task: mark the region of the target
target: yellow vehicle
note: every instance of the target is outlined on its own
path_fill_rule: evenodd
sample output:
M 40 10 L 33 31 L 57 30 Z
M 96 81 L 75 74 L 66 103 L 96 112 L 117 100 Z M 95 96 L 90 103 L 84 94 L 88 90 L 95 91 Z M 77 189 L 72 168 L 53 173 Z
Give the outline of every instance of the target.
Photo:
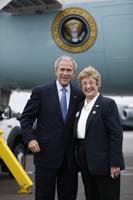
M 0 155 L 2 159 L 5 163 L 8 168 L 11 172 L 14 177 L 20 186 L 20 190 L 17 192 L 22 193 L 30 193 L 30 188 L 33 184 L 31 180 L 27 174 L 24 170 L 23 168 L 14 155 L 8 146 L 5 142 L 2 136 L 3 131 L 1 129 L 0 131 Z

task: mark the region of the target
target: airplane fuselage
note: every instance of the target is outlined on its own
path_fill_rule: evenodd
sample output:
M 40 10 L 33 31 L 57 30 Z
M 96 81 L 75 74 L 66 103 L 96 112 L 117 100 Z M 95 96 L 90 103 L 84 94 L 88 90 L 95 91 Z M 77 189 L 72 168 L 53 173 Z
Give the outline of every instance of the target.
M 130 0 L 121 0 L 117 1 L 108 1 L 100 3 L 97 2 L 93 3 L 85 3 L 73 5 L 71 7 L 83 9 L 92 16 L 96 24 L 96 38 L 87 50 L 84 49 L 79 52 L 72 52 L 71 49 L 64 49 L 57 44 L 53 35 L 53 23 L 59 12 L 54 12 L 42 14 L 8 15 L 3 12 L 0 13 L 0 55 L 0 88 L 18 89 L 30 89 L 36 85 L 46 83 L 55 79 L 54 68 L 54 63 L 57 57 L 63 55 L 68 55 L 74 58 L 78 64 L 78 72 L 82 70 L 85 66 L 91 65 L 95 67 L 100 71 L 102 78 L 102 92 L 106 94 L 131 95 L 133 91 L 132 87 L 133 83 L 133 42 L 132 38 L 133 32 L 133 2 Z M 70 7 L 70 5 L 66 5 L 65 9 Z M 75 79 L 75 83 L 77 83 L 76 78 Z

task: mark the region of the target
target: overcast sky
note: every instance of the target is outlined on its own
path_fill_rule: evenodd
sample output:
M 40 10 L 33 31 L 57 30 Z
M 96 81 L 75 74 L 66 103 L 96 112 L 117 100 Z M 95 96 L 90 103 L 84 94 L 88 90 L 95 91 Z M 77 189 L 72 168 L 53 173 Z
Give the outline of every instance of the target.
M 20 112 L 20 114 L 23 110 L 26 103 L 29 98 L 31 93 L 29 92 L 20 92 L 14 91 L 11 96 L 9 104 L 11 107 L 11 109 L 17 112 Z
M 29 92 L 20 92 L 14 91 L 11 96 L 10 101 L 10 103 L 9 103 L 12 109 L 13 110 L 17 112 L 20 112 L 20 114 L 23 110 L 26 103 L 29 98 L 31 93 Z M 133 106 L 133 97 L 122 97 L 118 96 L 116 97 L 117 96 L 113 97 L 116 102 L 116 103 L 121 104 L 126 104 L 132 106 Z

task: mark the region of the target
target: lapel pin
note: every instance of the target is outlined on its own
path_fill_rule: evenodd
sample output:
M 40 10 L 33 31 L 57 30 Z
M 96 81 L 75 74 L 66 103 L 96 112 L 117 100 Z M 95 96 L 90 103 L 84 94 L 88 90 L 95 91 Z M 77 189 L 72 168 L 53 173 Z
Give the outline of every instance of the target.
M 91 112 L 94 114 L 96 114 L 96 111 Z
M 79 112 L 77 112 L 75 116 L 78 117 L 79 116 Z
M 94 106 L 98 108 L 99 106 L 100 105 L 96 105 Z

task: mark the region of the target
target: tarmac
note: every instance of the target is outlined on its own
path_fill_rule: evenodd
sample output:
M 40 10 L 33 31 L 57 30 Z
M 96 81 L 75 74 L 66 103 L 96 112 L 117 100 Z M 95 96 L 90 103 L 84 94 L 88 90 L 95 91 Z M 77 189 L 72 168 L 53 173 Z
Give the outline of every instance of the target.
M 133 131 L 127 131 L 125 132 L 124 133 L 124 155 L 126 166 L 126 167 L 125 171 L 122 172 L 121 183 L 121 196 L 120 200 L 133 200 L 133 186 L 132 188 L 133 182 Z M 34 184 L 31 188 L 31 193 L 29 194 L 18 194 L 17 192 L 20 188 L 15 179 L 10 178 L 8 174 L 6 173 L 0 173 L 0 200 L 34 200 L 34 193 L 35 189 Z M 33 159 L 32 155 L 28 155 L 27 157 L 27 161 L 26 170 L 28 174 L 34 183 L 34 170 Z M 80 174 L 79 175 L 79 184 L 77 200 L 85 200 L 83 188 L 83 186 Z

